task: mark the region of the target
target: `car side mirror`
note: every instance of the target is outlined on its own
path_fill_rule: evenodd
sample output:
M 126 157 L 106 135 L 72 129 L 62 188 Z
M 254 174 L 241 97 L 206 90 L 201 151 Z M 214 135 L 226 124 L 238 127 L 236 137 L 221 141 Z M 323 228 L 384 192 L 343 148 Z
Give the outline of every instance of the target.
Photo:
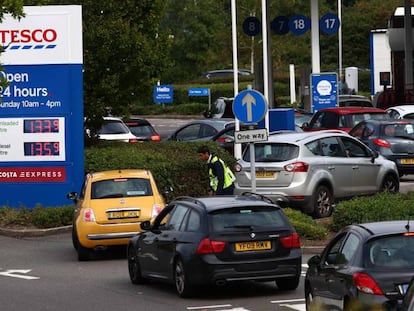
M 320 265 L 321 261 L 321 259 L 320 255 L 315 255 L 311 257 L 308 261 L 308 266 L 316 266 Z
M 373 150 L 372 149 L 372 153 L 371 162 L 374 163 L 375 161 L 375 159 L 379 157 L 379 153 L 377 151 Z
M 66 196 L 67 198 L 67 199 L 75 201 L 78 199 L 78 193 L 76 192 L 69 192 L 69 194 L 68 192 Z
M 147 231 L 151 229 L 151 222 L 148 220 L 141 222 L 140 227 L 143 230 Z
M 301 126 L 302 130 L 303 129 L 309 128 L 309 123 L 308 122 L 304 122 Z

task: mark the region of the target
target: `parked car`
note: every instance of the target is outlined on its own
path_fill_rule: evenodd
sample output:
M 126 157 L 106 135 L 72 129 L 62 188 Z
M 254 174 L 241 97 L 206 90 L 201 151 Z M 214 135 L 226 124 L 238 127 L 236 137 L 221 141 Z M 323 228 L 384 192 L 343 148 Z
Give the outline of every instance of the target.
M 270 197 L 281 205 L 300 209 L 305 213 L 318 218 L 331 216 L 336 201 L 359 195 L 368 195 L 382 191 L 399 192 L 399 177 L 395 163 L 386 159 L 366 146 L 357 139 L 342 131 L 336 130 L 327 130 L 314 132 L 292 132 L 269 136 L 268 141 L 254 143 L 255 165 L 255 178 L 256 192 Z M 242 154 L 241 159 L 236 162 L 234 169 L 236 178 L 235 187 L 235 194 L 239 194 L 252 189 L 252 177 L 249 145 Z
M 373 107 L 372 101 L 367 97 L 359 95 L 339 95 L 338 99 L 338 103 L 339 107 L 349 107 L 353 106 L 362 107 Z
M 414 120 L 393 119 L 391 120 L 376 120 L 372 119 L 361 122 L 350 131 L 350 135 L 356 137 L 371 148 L 371 149 L 376 151 L 386 158 L 395 162 L 400 176 L 414 173 Z
M 414 119 L 414 104 L 406 104 L 404 105 L 394 106 L 387 109 L 386 111 L 392 119 Z
M 208 141 L 221 130 L 235 123 L 234 119 L 201 119 L 197 120 L 191 121 L 175 130 L 168 138 L 168 140 L 177 141 Z
M 209 71 L 203 74 L 201 77 L 202 78 L 213 79 L 211 78 L 229 77 L 233 77 L 234 73 L 234 70 L 232 69 L 223 69 L 221 70 L 215 70 Z M 247 76 L 252 75 L 252 72 L 250 70 L 244 69 L 239 69 L 238 72 L 238 76 Z
M 326 129 L 339 129 L 348 132 L 357 124 L 363 120 L 372 119 L 385 119 L 389 117 L 386 111 L 378 108 L 368 107 L 333 107 L 329 108 L 324 108 L 317 111 L 313 116 L 309 123 L 305 123 L 302 127 L 304 131 L 316 131 Z
M 410 282 L 402 300 L 403 301 L 401 301 L 397 299 L 392 299 L 385 303 L 384 307 L 385 311 L 413 311 L 414 309 L 414 277 L 413 277 Z M 404 292 L 406 287 L 405 284 L 402 288 Z
M 401 300 L 414 273 L 414 228 L 410 221 L 404 220 L 356 224 L 348 226 L 339 232 L 327 245 L 320 255 L 315 255 L 308 260 L 308 267 L 305 279 L 305 288 L 306 310 L 384 310 L 388 300 Z
M 116 141 L 120 141 L 132 143 L 138 141 L 136 137 L 132 133 L 126 124 L 122 120 L 121 118 L 115 117 L 104 117 L 103 123 L 102 127 L 97 131 L 98 139 L 105 140 Z M 86 131 L 88 136 L 90 132 L 87 128 Z
M 294 118 L 295 122 L 295 125 L 302 127 L 304 123 L 309 122 L 311 119 L 313 115 L 313 113 L 305 111 L 297 110 L 295 110 Z
M 132 284 L 142 284 L 152 279 L 173 283 L 179 296 L 184 297 L 192 296 L 199 285 L 219 286 L 238 281 L 275 281 L 279 290 L 295 290 L 299 284 L 301 272 L 301 252 L 299 236 L 280 207 L 265 197 L 252 194 L 245 194 L 241 196 L 227 196 L 198 198 L 180 197 L 174 200 L 160 213 L 152 224 L 148 221 L 141 222 L 142 231 L 130 240 L 127 252 L 129 274 Z
M 145 141 L 160 142 L 161 140 L 161 136 L 157 132 L 149 121 L 143 118 L 139 118 L 133 117 L 134 118 L 124 119 L 124 122 L 128 127 L 132 133 L 140 141 Z
M 130 238 L 140 231 L 139 224 L 143 221 L 153 219 L 165 206 L 165 201 L 158 189 L 152 174 L 149 170 L 132 169 L 128 170 L 113 170 L 90 173 L 86 175 L 80 194 L 73 192 L 68 193 L 67 197 L 75 202 L 76 206 L 73 219 L 72 236 L 73 245 L 77 252 L 79 261 L 90 260 L 93 250 L 101 250 L 113 245 L 127 245 Z

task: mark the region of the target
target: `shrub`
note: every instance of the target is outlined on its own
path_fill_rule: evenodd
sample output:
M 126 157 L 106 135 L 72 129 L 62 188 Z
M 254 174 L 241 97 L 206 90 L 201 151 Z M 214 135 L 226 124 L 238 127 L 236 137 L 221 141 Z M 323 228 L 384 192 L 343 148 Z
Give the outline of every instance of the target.
M 328 228 L 318 223 L 311 217 L 302 213 L 300 211 L 289 208 L 285 208 L 284 211 L 287 216 L 301 238 L 308 238 L 314 240 L 318 240 L 326 238 L 328 234 Z

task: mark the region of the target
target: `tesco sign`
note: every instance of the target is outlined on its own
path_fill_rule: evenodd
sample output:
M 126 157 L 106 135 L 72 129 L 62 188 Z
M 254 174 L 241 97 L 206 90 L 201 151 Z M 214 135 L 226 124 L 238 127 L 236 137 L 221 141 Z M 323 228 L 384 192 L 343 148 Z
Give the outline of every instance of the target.
M 0 30 L 0 41 L 2 44 L 7 46 L 10 43 L 28 43 L 32 41 L 38 43 L 46 42 L 50 43 L 56 40 L 57 34 L 54 29 L 32 29 L 34 30 L 26 29 L 21 30 Z

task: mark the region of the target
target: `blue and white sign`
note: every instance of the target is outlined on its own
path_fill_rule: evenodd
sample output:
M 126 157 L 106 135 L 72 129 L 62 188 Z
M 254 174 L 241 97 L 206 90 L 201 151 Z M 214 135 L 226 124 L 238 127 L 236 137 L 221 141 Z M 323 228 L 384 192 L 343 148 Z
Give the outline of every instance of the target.
M 208 88 L 189 88 L 188 91 L 188 96 L 209 96 L 210 94 L 210 89 Z
M 154 103 L 173 103 L 173 86 L 171 85 L 158 85 L 154 87 L 153 98 Z
M 265 99 L 263 95 L 259 92 L 255 90 L 244 90 L 238 94 L 235 98 L 233 102 L 233 112 L 236 118 L 241 122 L 247 124 L 257 123 L 263 119 L 267 111 L 267 104 Z
M 0 25 L 0 43 L 4 48 L 4 52 L 0 54 L 0 62 L 4 65 L 0 70 L 0 75 L 10 82 L 8 86 L 0 89 L 1 100 L 0 105 L 0 183 L 2 191 L 0 198 L 0 206 L 5 205 L 12 207 L 24 206 L 31 209 L 39 204 L 45 207 L 61 206 L 70 204 L 65 195 L 70 191 L 80 191 L 83 180 L 84 172 L 83 113 L 83 83 L 82 8 L 78 5 L 60 6 L 23 6 L 25 17 L 18 20 L 7 14 Z
M 338 96 L 337 88 L 337 84 L 338 78 L 336 73 L 322 73 L 318 74 L 311 74 L 311 86 L 312 92 L 311 96 L 312 106 L 312 112 L 314 113 L 322 108 L 333 107 L 337 106 Z
M 332 13 L 327 13 L 321 17 L 319 22 L 319 26 L 322 32 L 326 34 L 333 34 L 338 32 L 340 26 L 340 22 L 338 16 Z
M 292 16 L 289 21 L 289 30 L 295 35 L 301 35 L 305 33 L 310 29 L 311 23 L 310 19 L 307 17 L 303 15 L 299 14 Z

